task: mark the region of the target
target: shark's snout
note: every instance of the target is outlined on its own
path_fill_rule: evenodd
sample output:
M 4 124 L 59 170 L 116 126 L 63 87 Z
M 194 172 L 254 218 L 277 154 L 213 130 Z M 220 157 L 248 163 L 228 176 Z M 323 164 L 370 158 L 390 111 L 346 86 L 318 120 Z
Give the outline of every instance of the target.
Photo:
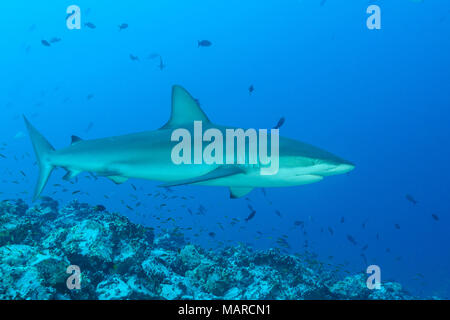
M 355 165 L 349 162 L 347 163 L 342 163 L 337 165 L 334 170 L 336 173 L 337 174 L 342 174 L 347 173 L 351 171 L 355 168 Z
M 314 174 L 316 174 L 322 176 L 327 176 L 343 174 L 347 173 L 351 171 L 355 168 L 354 164 L 348 161 L 344 160 L 339 160 L 337 161 L 319 161 L 317 165 L 313 167 Z
M 330 163 L 329 164 L 329 168 L 328 170 L 331 175 L 339 174 L 343 174 L 347 173 L 351 171 L 355 168 L 355 164 L 349 161 L 342 159 L 337 160 L 339 161 L 334 161 Z

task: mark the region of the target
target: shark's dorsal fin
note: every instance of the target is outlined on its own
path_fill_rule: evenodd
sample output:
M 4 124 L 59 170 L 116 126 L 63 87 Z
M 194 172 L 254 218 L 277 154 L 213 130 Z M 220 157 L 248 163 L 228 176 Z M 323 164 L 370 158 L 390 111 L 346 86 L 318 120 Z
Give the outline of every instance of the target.
M 73 144 L 83 140 L 83 139 L 80 138 L 80 137 L 73 135 L 71 137 L 71 144 Z
M 183 87 L 176 85 L 172 86 L 172 97 L 171 116 L 169 120 L 161 129 L 178 128 L 191 124 L 195 121 L 209 122 L 209 120 L 197 102 Z

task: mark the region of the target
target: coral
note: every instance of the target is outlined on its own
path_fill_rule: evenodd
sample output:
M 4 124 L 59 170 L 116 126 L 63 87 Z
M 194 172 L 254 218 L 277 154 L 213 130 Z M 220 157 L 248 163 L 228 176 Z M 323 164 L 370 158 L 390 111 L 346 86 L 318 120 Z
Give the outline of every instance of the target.
M 61 208 L 52 198 L 44 197 L 40 202 L 29 208 L 22 200 L 9 200 L 0 202 L 0 299 L 306 299 L 412 299 L 397 282 L 384 282 L 380 290 L 367 290 L 365 274 L 351 275 L 338 280 L 315 259 L 283 254 L 276 250 L 255 251 L 243 245 L 225 248 L 220 251 L 206 250 L 192 244 L 186 244 L 183 235 L 178 231 L 155 236 L 152 229 L 131 223 L 127 218 L 117 213 L 108 212 L 105 207 L 92 206 L 74 201 Z M 69 265 L 78 265 L 81 271 L 80 278 L 81 289 L 67 289 L 66 282 L 68 276 L 66 270 Z

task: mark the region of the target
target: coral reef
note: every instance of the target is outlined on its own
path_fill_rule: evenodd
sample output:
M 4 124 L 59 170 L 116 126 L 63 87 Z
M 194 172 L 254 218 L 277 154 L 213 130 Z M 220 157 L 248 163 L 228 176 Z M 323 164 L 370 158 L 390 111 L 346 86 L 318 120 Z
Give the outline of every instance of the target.
M 220 251 L 206 250 L 195 245 L 186 243 L 182 235 L 168 233 L 155 237 L 153 229 L 131 223 L 127 218 L 117 213 L 111 213 L 98 206 L 91 206 L 74 201 L 58 210 L 58 202 L 45 197 L 32 208 L 21 200 L 6 200 L 0 203 L 0 299 L 414 299 L 397 283 L 383 283 L 381 290 L 370 290 L 366 288 L 366 274 L 357 274 L 336 280 L 332 272 L 318 267 L 318 263 L 300 256 L 282 254 L 275 250 L 255 251 L 243 245 L 227 248 Z M 80 281 L 81 289 L 67 289 L 66 280 L 71 275 L 65 272 L 69 265 L 78 265 L 81 271 Z

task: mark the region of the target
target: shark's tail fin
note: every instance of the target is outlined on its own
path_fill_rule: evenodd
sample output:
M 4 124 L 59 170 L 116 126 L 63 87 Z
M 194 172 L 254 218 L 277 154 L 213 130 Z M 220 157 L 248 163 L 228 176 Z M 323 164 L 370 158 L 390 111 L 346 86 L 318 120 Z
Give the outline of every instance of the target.
M 40 170 L 38 180 L 33 198 L 33 202 L 39 197 L 46 184 L 51 173 L 54 167 L 50 162 L 49 159 L 50 154 L 55 150 L 51 145 L 46 139 L 46 138 L 39 133 L 36 128 L 34 128 L 24 115 L 25 123 L 35 152 Z

